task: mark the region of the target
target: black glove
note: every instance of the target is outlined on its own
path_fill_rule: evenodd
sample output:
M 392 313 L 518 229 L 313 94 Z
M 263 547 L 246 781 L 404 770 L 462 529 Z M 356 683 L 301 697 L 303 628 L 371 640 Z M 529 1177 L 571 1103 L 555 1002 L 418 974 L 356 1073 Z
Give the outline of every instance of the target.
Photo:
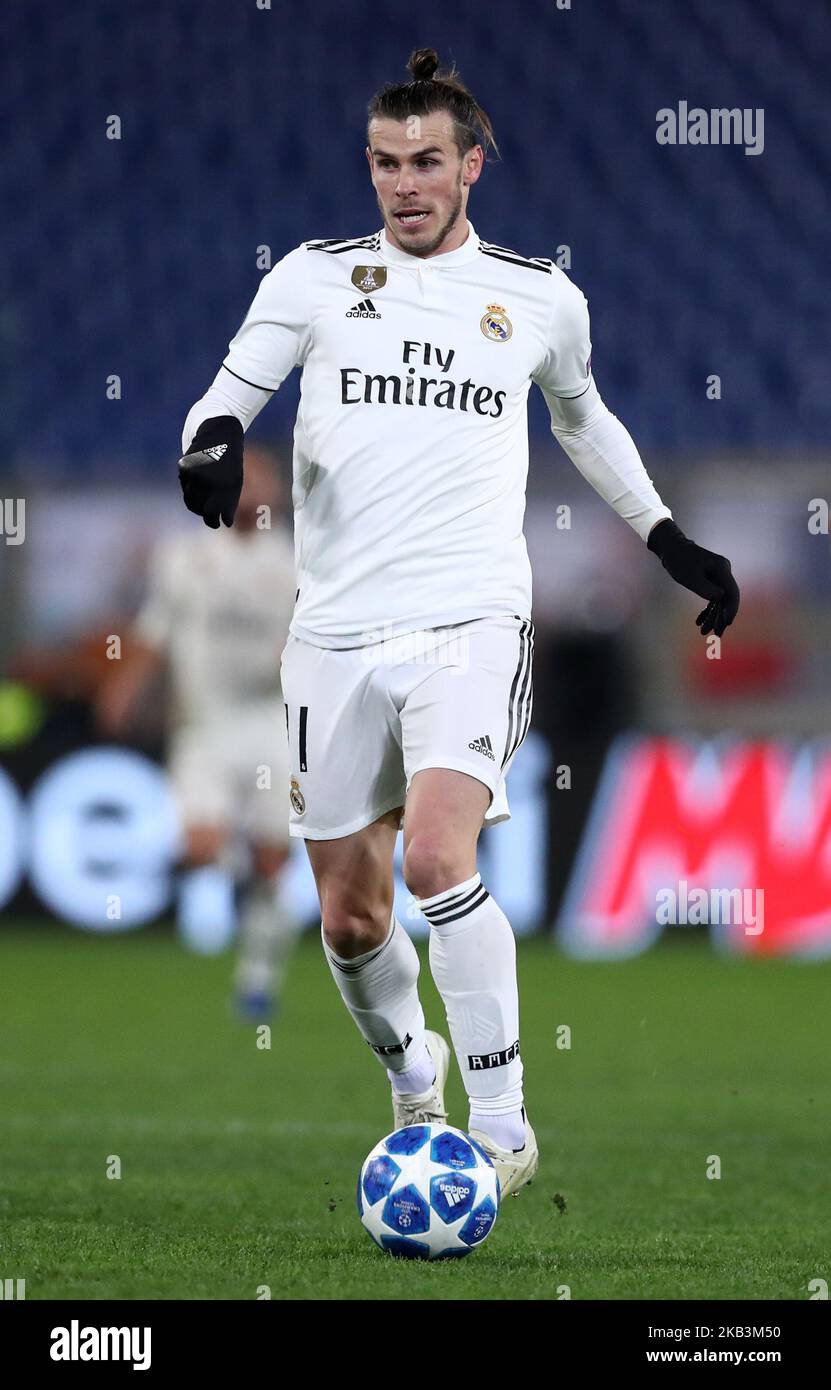
M 704 636 L 712 632 L 719 637 L 733 621 L 738 611 L 740 598 L 738 587 L 733 577 L 729 560 L 724 557 L 699 546 L 685 536 L 673 520 L 666 518 L 654 526 L 647 540 L 647 548 L 659 556 L 663 566 L 675 581 L 709 601 L 707 607 L 698 615 L 696 622 Z
M 229 528 L 232 524 L 239 500 L 243 479 L 243 427 L 235 416 L 221 416 L 206 420 L 198 428 L 188 452 L 179 461 L 179 478 L 186 506 L 191 511 L 202 516 L 206 524 L 213 529 L 219 529 L 221 519 Z

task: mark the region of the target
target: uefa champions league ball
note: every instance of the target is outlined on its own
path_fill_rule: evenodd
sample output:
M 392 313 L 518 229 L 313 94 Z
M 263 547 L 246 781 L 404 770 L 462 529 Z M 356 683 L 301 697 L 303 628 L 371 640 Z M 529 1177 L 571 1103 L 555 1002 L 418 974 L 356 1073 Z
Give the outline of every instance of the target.
M 430 1260 L 467 1255 L 487 1238 L 496 1220 L 500 1202 L 499 1181 L 490 1158 L 470 1136 L 450 1126 L 433 1124 L 404 1127 L 383 1138 L 369 1153 L 360 1171 L 357 1189 L 357 1206 L 363 1224 L 378 1246 L 394 1255 Z

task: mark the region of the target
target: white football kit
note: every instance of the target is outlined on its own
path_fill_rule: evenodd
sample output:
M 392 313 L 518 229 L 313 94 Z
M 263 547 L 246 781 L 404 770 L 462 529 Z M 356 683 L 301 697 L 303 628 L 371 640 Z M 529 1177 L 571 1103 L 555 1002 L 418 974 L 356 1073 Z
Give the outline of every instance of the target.
M 247 427 L 294 366 L 302 367 L 301 400 L 295 425 L 293 487 L 297 600 L 281 667 L 291 755 L 291 834 L 333 839 L 366 825 L 395 803 L 420 767 L 451 766 L 484 781 L 493 795 L 486 824 L 508 816 L 504 777 L 527 729 L 531 706 L 531 573 L 522 529 L 528 464 L 527 396 L 532 381 L 545 393 L 555 435 L 589 481 L 645 539 L 654 523 L 671 514 L 658 497 L 627 431 L 603 405 L 591 376 L 589 322 L 585 297 L 553 263 L 482 242 L 469 222 L 467 240 L 454 251 L 424 260 L 403 252 L 381 231 L 360 239 L 304 242 L 267 274 L 212 386 L 187 417 L 182 441 L 186 451 L 201 421 L 230 412 Z M 434 649 L 433 661 L 399 661 L 396 640 L 407 635 Z M 454 630 L 466 639 L 468 665 L 462 672 L 452 639 Z M 499 676 L 486 668 L 499 652 Z M 488 739 L 493 761 L 481 751 Z
M 290 537 L 278 529 L 243 533 L 232 530 L 167 537 L 160 542 L 150 563 L 150 590 L 134 627 L 140 641 L 165 653 L 168 663 L 172 695 L 168 760 L 174 791 L 185 824 L 238 826 L 268 844 L 288 841 L 285 790 L 290 772 L 279 671 L 280 656 L 287 637 L 295 593 L 293 552 Z

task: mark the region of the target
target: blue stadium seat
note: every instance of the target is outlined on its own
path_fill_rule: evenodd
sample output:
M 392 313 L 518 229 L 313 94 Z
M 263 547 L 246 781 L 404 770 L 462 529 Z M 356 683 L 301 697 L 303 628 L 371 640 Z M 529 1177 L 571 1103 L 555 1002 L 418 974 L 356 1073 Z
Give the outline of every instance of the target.
M 607 0 L 565 11 L 518 0 L 506 15 L 471 1 L 422 0 L 416 15 L 358 0 L 346 9 L 334 0 L 316 0 L 288 22 L 276 2 L 270 12 L 213 0 L 147 0 L 135 8 L 114 0 L 80 0 L 68 7 L 32 0 L 0 9 L 0 115 L 7 119 L 0 191 L 7 212 L 0 347 L 6 372 L 4 440 L 64 471 L 88 471 L 91 459 L 118 458 L 120 467 L 151 473 L 170 466 L 183 413 L 213 375 L 259 281 L 254 250 L 267 243 L 275 258 L 306 238 L 365 232 L 379 221 L 362 158 L 366 101 L 384 80 L 401 78 L 410 48 L 431 41 L 457 65 L 494 118 L 504 157 L 491 163 L 474 195 L 471 217 L 484 237 L 539 256 L 570 246 L 573 276 L 591 301 L 597 380 L 644 450 L 660 449 L 663 457 L 744 445 L 792 450 L 826 443 L 831 431 L 831 400 L 821 364 L 831 346 L 827 261 L 827 131 L 831 20 L 825 5 L 805 5 L 793 24 L 775 0 L 686 0 L 683 6 Z M 658 146 L 656 112 L 685 98 L 691 105 L 765 108 L 765 150 L 759 157 L 728 147 Z M 278 396 L 261 423 L 275 437 L 289 433 L 295 397 Z M 722 401 L 707 401 L 703 381 L 713 371 L 723 376 Z M 122 401 L 107 402 L 103 383 L 113 372 L 123 376 Z M 122 119 L 122 140 L 105 139 L 105 120 L 114 113 Z

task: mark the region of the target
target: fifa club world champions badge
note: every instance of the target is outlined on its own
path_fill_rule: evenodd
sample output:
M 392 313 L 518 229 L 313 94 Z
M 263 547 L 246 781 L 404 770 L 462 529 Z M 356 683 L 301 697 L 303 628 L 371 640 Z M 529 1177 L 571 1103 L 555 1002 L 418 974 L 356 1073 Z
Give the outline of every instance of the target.
M 351 280 L 353 285 L 365 294 L 379 292 L 387 283 L 387 268 L 382 266 L 357 265 L 352 271 Z

